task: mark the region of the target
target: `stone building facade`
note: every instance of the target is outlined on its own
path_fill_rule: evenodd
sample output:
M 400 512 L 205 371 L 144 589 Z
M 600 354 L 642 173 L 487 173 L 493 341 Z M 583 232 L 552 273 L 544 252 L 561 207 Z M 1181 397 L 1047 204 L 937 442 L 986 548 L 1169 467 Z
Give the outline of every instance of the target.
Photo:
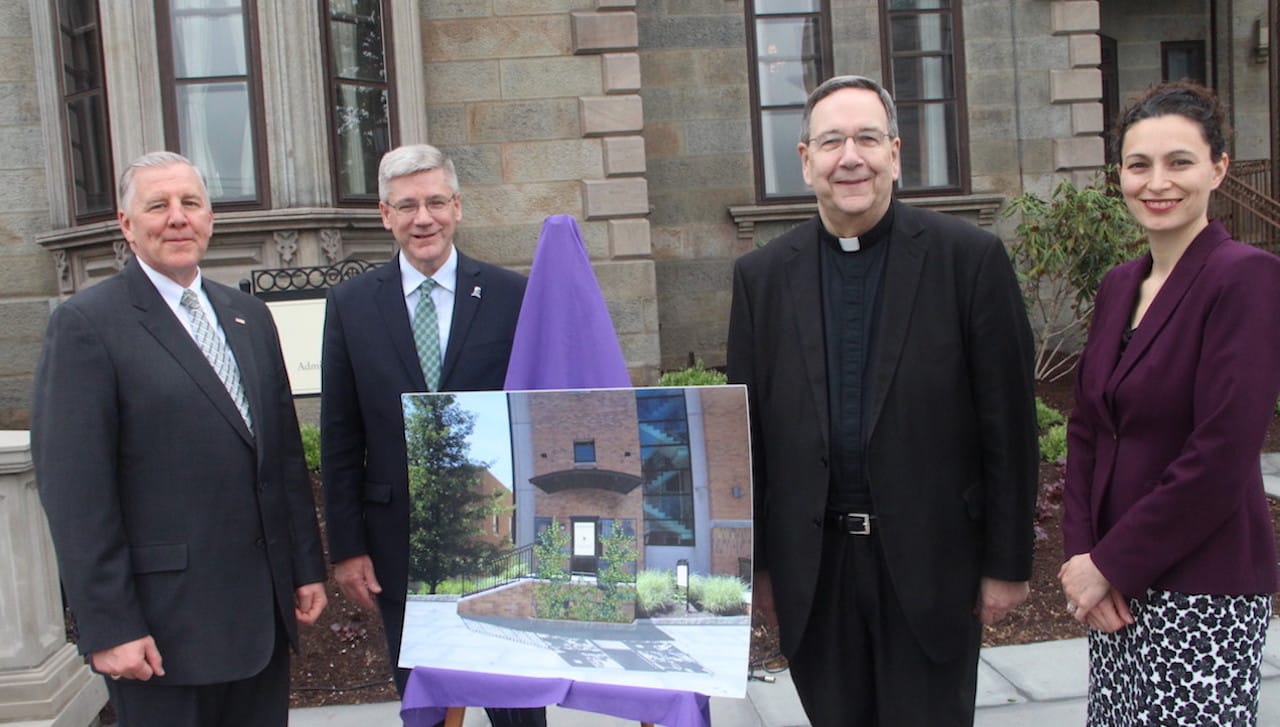
M 1237 158 L 1276 156 L 1276 0 L 1172 0 L 1157 7 L 1114 0 L 649 0 L 159 0 L 3 0 L 0 15 L 0 427 L 26 425 L 31 379 L 48 310 L 60 300 L 118 270 L 129 254 L 113 220 L 114 179 L 125 162 L 146 151 L 169 147 L 213 163 L 218 196 L 215 239 L 205 268 L 211 278 L 234 284 L 254 269 L 328 264 L 345 258 L 386 259 L 393 248 L 367 183 L 371 164 L 388 145 L 424 141 L 440 146 L 457 159 L 465 204 L 459 246 L 469 254 L 520 270 L 528 269 L 543 217 L 560 212 L 577 215 L 635 383 L 647 384 L 696 355 L 710 365 L 723 364 L 732 261 L 814 212 L 812 197 L 794 187 L 795 96 L 828 74 L 859 73 L 883 80 L 907 108 L 902 199 L 970 218 L 1008 237 L 1014 224 L 999 214 L 1007 198 L 1025 191 L 1048 192 L 1060 177 L 1090 178 L 1104 162 L 1104 106 L 1179 68 L 1198 70 L 1236 106 Z

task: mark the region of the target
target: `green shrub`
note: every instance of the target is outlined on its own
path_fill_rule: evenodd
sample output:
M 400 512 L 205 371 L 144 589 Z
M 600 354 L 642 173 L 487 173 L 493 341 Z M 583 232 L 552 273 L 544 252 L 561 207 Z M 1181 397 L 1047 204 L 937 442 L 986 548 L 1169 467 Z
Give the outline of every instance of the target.
M 1038 430 L 1042 433 L 1054 425 L 1060 424 L 1065 421 L 1063 414 L 1045 403 L 1038 396 L 1035 401 Z
M 642 611 L 647 614 L 660 613 L 673 606 L 676 601 L 676 589 L 674 577 L 671 571 L 661 570 L 642 570 L 636 577 L 637 604 Z
M 1143 232 L 1129 213 L 1117 186 L 1103 175 L 1086 187 L 1078 187 L 1066 179 L 1054 189 L 1050 200 L 1045 200 L 1030 191 L 1011 199 L 1004 216 L 1020 215 L 1021 221 L 1016 228 L 1017 239 L 1010 249 L 1036 339 L 1035 379 L 1050 382 L 1068 373 L 1075 364 L 1074 349 L 1090 324 L 1096 290 L 1105 272 L 1138 254 Z
M 737 577 L 723 575 L 711 576 L 694 575 L 690 577 L 689 596 L 690 600 L 698 604 L 701 610 L 720 615 L 731 615 L 745 613 L 746 607 L 743 597 L 744 588 L 741 581 Z
M 304 423 L 299 426 L 307 469 L 313 472 L 318 472 L 320 468 L 320 431 L 318 426 L 310 423 Z
M 727 378 L 725 374 L 714 369 L 707 369 L 701 360 L 697 360 L 694 365 L 682 370 L 669 371 L 661 375 L 658 385 L 667 387 L 686 386 L 722 385 L 727 383 Z
M 1042 460 L 1052 463 L 1061 462 L 1065 458 L 1067 451 L 1067 429 L 1065 424 L 1057 424 L 1052 426 L 1039 437 L 1039 447 Z

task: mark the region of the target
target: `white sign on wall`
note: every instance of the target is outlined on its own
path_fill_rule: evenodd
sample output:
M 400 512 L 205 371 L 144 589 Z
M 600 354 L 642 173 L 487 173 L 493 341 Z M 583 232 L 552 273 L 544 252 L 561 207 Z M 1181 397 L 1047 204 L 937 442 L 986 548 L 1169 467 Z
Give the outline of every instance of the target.
M 293 395 L 315 395 L 321 392 L 321 358 L 325 302 L 324 298 L 301 300 L 268 302 L 267 306 L 271 312 L 279 333 L 282 351 Z

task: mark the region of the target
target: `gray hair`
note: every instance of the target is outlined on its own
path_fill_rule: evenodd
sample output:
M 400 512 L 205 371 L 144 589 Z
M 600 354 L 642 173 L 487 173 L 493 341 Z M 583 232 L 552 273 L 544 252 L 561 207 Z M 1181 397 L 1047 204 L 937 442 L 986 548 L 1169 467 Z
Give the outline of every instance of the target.
M 424 144 L 402 145 L 382 156 L 378 171 L 378 185 L 379 199 L 383 202 L 389 202 L 389 184 L 393 179 L 439 168 L 443 171 L 446 180 L 454 194 L 459 193 L 460 189 L 454 164 L 444 153 L 434 146 Z
M 800 143 L 810 142 L 810 122 L 813 108 L 818 102 L 837 91 L 848 88 L 871 90 L 878 94 L 886 112 L 888 126 L 887 133 L 892 137 L 899 137 L 898 118 L 895 103 L 890 95 L 881 84 L 869 78 L 855 75 L 834 76 L 821 84 L 810 94 L 806 102 L 801 119 Z
M 184 156 L 175 152 L 167 151 L 155 151 L 144 154 L 132 161 L 124 171 L 119 179 L 118 192 L 118 204 L 122 210 L 127 210 L 132 202 L 133 186 L 134 177 L 138 169 L 147 168 L 161 168 L 176 165 L 185 165 L 194 170 L 205 198 L 210 199 L 205 178 L 200 169 Z

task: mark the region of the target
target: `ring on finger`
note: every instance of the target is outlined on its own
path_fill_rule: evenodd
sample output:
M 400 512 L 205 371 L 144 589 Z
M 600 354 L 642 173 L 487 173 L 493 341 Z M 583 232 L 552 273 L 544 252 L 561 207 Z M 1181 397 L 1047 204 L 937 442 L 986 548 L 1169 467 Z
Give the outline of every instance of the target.
M 1066 611 L 1071 614 L 1075 613 L 1077 609 L 1077 605 L 1072 602 L 1068 602 L 1066 606 Z

